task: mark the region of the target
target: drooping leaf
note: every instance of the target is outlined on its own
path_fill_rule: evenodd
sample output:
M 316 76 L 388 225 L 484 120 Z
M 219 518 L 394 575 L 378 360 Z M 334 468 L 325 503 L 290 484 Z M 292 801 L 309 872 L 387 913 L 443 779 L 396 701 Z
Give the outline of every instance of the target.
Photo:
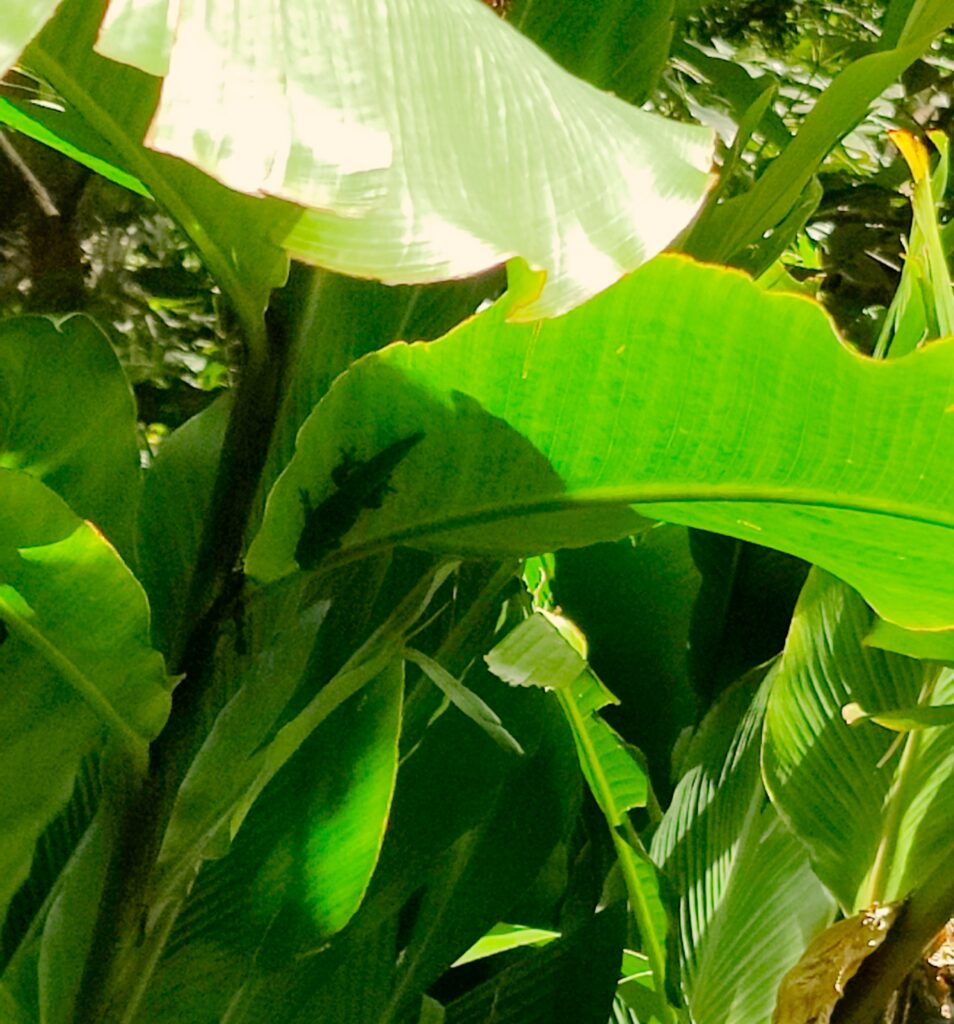
M 588 640 L 588 659 L 594 671 L 621 700 L 605 712 L 604 719 L 637 746 L 647 759 L 655 791 L 664 802 L 670 793 L 670 752 L 679 732 L 694 721 L 696 699 L 690 669 L 694 652 L 690 646 L 691 623 L 703 602 L 696 600 L 702 580 L 694 563 L 689 530 L 670 524 L 656 524 L 632 539 L 559 552 L 553 586 L 556 599 L 566 615 L 578 623 Z M 703 610 L 719 614 L 714 601 Z
M 75 316 L 56 324 L 44 317 L 11 318 L 0 323 L 0 466 L 29 472 L 61 496 L 80 517 L 92 520 L 129 559 L 134 555 L 133 535 L 141 485 L 136 429 L 136 410 L 131 388 L 105 335 L 88 318 Z
M 946 452 L 954 434 L 947 408 L 954 346 L 940 343 L 889 363 L 866 360 L 839 343 L 822 309 L 801 297 L 764 293 L 737 272 L 697 265 L 679 257 L 661 257 L 580 309 L 534 327 L 506 324 L 506 299 L 430 345 L 393 345 L 356 363 L 335 385 L 302 428 L 295 456 L 271 493 L 263 525 L 248 554 L 248 572 L 267 581 L 291 572 L 303 521 L 299 490 L 319 501 L 333 491 L 332 473 L 343 455 L 326 443 L 333 436 L 364 460 L 417 431 L 425 435 L 393 473 L 381 508 L 365 510 L 329 564 L 397 543 L 466 554 L 532 553 L 631 533 L 640 520 L 625 508 L 771 545 L 822 565 L 857 586 L 882 615 L 901 623 L 936 628 L 954 623 L 954 573 L 947 572 L 952 529 Z M 383 411 L 372 420 L 357 412 L 372 407 Z
M 815 871 L 849 912 L 904 897 L 946 857 L 945 831 L 951 827 L 951 813 L 941 793 L 954 764 L 950 724 L 908 733 L 899 745 L 894 734 L 868 721 L 850 727 L 842 717 L 843 706 L 854 702 L 865 708 L 939 707 L 954 702 L 954 671 L 865 645 L 873 616 L 866 604 L 845 585 L 815 569 L 799 601 L 768 705 L 763 760 L 766 782 L 775 803 L 809 851 Z
M 545 614 L 537 613 L 528 618 L 503 638 L 485 657 L 486 664 L 495 675 L 514 686 L 531 686 L 556 690 L 570 688 L 588 669 L 586 661 L 572 645 L 563 642 L 553 622 Z M 585 713 L 597 710 L 616 699 L 595 680 L 585 689 L 591 699 L 585 707 Z
M 647 779 L 643 769 L 622 740 L 597 714 L 600 709 L 617 701 L 544 615 L 538 611 L 508 634 L 486 657 L 487 664 L 496 675 L 508 682 L 554 689 L 558 695 L 575 738 L 582 768 L 595 798 L 612 826 L 622 825 L 628 810 L 646 805 Z M 525 674 L 528 665 L 535 665 L 530 675 Z
M 530 678 L 538 685 L 553 689 L 572 732 L 580 764 L 592 794 L 607 821 L 643 945 L 650 962 L 656 991 L 665 991 L 666 942 L 669 924 L 657 873 L 626 814 L 630 809 L 646 806 L 649 787 L 644 766 L 616 732 L 605 723 L 597 712 L 616 700 L 577 653 L 552 617 L 538 611 L 515 629 L 485 657 L 491 670 L 506 680 L 518 680 L 525 686 Z M 525 666 L 537 661 L 556 673 L 552 676 L 536 671 L 527 676 Z M 570 647 L 570 653 L 560 653 Z
M 25 876 L 36 841 L 44 827 L 68 800 L 79 762 L 101 741 L 104 732 L 122 745 L 136 762 L 144 763 L 147 744 L 162 729 L 171 699 L 161 656 L 149 646 L 148 606 L 141 587 L 108 543 L 92 526 L 79 520 L 56 495 L 30 474 L 0 469 L 0 613 L 10 633 L 0 648 L 0 732 L 10 739 L 0 751 L 0 775 L 17 783 L 4 787 L 0 804 L 0 832 L 4 837 L 0 870 L 0 906 L 3 910 Z
M 402 284 L 466 276 L 520 255 L 548 274 L 544 294 L 524 312 L 528 318 L 567 310 L 659 251 L 691 218 L 706 191 L 713 138 L 707 129 L 660 119 L 570 76 L 516 30 L 471 0 L 386 0 L 384 6 L 366 1 L 341 8 L 314 6 L 288 30 L 289 13 L 280 5 L 219 0 L 200 9 L 185 5 L 140 13 L 139 4 L 113 0 L 97 45 L 100 53 L 166 77 L 146 142 L 155 149 L 186 159 L 233 189 L 283 198 L 311 208 L 283 235 L 272 233 L 294 256 L 353 275 Z M 444 139 L 440 147 L 419 145 L 422 135 Z M 580 206 L 581 189 L 594 200 Z
M 497 742 L 518 754 L 522 754 L 523 750 L 518 742 L 503 725 L 498 715 L 481 698 L 448 672 L 438 662 L 419 651 L 406 648 L 404 653 L 405 659 L 418 666 L 455 706 Z
M 867 711 L 854 701 L 842 707 L 842 716 L 849 725 L 854 725 L 863 721 L 869 720 L 895 732 L 906 732 L 914 730 L 939 727 L 954 724 L 954 705 L 917 705 L 910 707 L 889 709 L 874 711 Z

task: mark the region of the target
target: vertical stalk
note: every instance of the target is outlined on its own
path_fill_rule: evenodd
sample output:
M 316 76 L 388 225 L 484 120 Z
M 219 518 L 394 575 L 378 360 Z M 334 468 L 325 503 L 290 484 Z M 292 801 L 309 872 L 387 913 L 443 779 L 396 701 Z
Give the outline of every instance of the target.
M 169 722 L 151 748 L 147 775 L 116 780 L 113 799 L 107 807 L 112 845 L 106 883 L 76 1007 L 75 1024 L 124 1024 L 135 1020 L 148 978 L 162 949 L 144 933 L 149 892 L 157 854 L 184 768 L 183 754 L 195 748 L 203 718 L 198 712 L 207 698 L 208 660 L 220 620 L 229 613 L 230 593 L 227 585 L 239 562 L 246 527 L 260 481 L 283 392 L 290 325 L 294 319 L 295 294 L 279 293 L 265 331 L 246 341 L 246 360 L 235 398 L 216 475 L 211 506 L 198 555 L 187 602 L 169 660 L 175 670 L 187 676 L 175 691 Z
M 573 731 L 581 758 L 585 758 L 593 769 L 590 774 L 595 782 L 593 794 L 607 821 L 626 886 L 631 910 L 636 921 L 653 978 L 654 989 L 659 998 L 661 1024 L 679 1024 L 676 1012 L 667 999 L 665 986 L 666 956 L 655 930 L 650 907 L 635 867 L 635 857 L 649 858 L 625 810 L 618 811 L 615 822 L 608 808 L 614 808 L 616 802 L 611 787 L 599 767 L 599 759 L 596 751 L 589 742 L 584 720 L 575 701 L 563 691 L 557 690 L 557 697 Z

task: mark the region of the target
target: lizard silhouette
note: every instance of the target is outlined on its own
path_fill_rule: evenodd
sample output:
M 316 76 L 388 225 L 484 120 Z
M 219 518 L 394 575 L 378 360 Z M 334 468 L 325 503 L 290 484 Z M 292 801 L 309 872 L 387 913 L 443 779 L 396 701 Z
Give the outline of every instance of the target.
M 307 571 L 314 570 L 329 553 L 340 547 L 343 538 L 353 527 L 364 509 L 380 508 L 389 488 L 389 481 L 396 468 L 424 436 L 423 432 L 417 432 L 393 443 L 367 460 L 359 460 L 347 453 L 331 474 L 336 490 L 314 507 L 306 490 L 299 490 L 305 516 L 305 523 L 295 549 L 295 559 L 301 569 Z

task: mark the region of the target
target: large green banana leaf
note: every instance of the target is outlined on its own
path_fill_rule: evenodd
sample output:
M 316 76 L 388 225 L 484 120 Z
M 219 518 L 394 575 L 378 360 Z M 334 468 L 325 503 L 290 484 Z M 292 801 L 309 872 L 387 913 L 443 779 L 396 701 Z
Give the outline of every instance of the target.
M 938 628 L 954 623 L 950 455 L 954 426 L 947 411 L 954 391 L 954 347 L 943 342 L 888 364 L 863 358 L 840 342 L 820 307 L 798 296 L 766 294 L 740 274 L 669 256 L 659 258 L 570 315 L 531 326 L 507 323 L 507 299 L 432 344 L 393 345 L 356 363 L 332 388 L 300 431 L 296 454 L 271 493 L 262 529 L 251 546 L 246 567 L 258 579 L 274 579 L 326 557 L 328 566 L 401 541 L 435 550 L 481 554 L 528 554 L 634 532 L 638 513 L 706 528 L 785 550 L 822 565 L 854 584 L 884 617 L 914 627 Z M 321 534 L 323 551 L 311 549 L 312 534 Z
M 657 252 L 690 220 L 706 191 L 712 139 L 707 129 L 667 121 L 639 110 L 570 76 L 515 29 L 472 0 L 395 0 L 285 6 L 254 0 L 226 0 L 178 6 L 143 30 L 139 3 L 112 0 L 98 43 L 102 54 L 165 76 L 161 98 L 147 137 L 148 145 L 192 162 L 234 189 L 284 198 L 311 207 L 283 242 L 294 255 L 348 273 L 402 284 L 471 274 L 518 254 L 548 272 L 547 287 L 527 316 L 565 310 Z
M 106 337 L 87 319 L 75 316 L 56 325 L 40 317 L 9 319 L 0 329 L 0 583 L 0 617 L 5 623 L 0 644 L 0 712 L 5 740 L 0 758 L 0 776 L 9 781 L 0 794 L 0 831 L 4 836 L 0 891 L 1 910 L 25 877 L 40 832 L 69 799 L 81 762 L 109 736 L 141 766 L 148 742 L 161 730 L 171 702 L 162 658 L 149 643 L 149 609 L 144 592 L 113 545 L 132 558 L 141 479 L 132 393 Z M 21 938 L 11 932 L 4 939 L 9 953 Z

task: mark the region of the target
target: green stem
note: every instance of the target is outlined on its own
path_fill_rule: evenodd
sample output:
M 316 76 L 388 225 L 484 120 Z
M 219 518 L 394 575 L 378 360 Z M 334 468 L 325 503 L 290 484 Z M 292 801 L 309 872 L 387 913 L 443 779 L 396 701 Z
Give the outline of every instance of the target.
M 635 858 L 649 859 L 633 826 L 624 810 L 617 810 L 614 816 L 607 809 L 616 807 L 612 790 L 599 766 L 599 758 L 591 742 L 582 716 L 576 703 L 566 691 L 557 691 L 557 697 L 571 725 L 581 758 L 586 760 L 591 770 L 587 773 L 594 797 L 606 816 L 627 890 L 631 910 L 636 920 L 645 953 L 653 976 L 654 988 L 658 996 L 662 1024 L 677 1024 L 676 1012 L 667 1000 L 665 987 L 666 965 L 665 952 L 656 933 L 650 907 L 636 871 Z
M 891 855 L 896 848 L 899 829 L 904 812 L 910 803 L 905 794 L 906 788 L 905 784 L 910 775 L 921 735 L 920 730 L 912 730 L 907 736 L 902 754 L 890 789 L 886 798 L 886 810 L 880 840 L 861 905 L 869 907 L 883 899 L 886 877 L 891 865 Z
M 658 996 L 658 1004 L 662 1017 L 661 1024 L 677 1024 L 677 1016 L 666 995 L 665 980 L 665 953 L 656 936 L 649 905 L 635 869 L 635 857 L 643 850 L 642 856 L 649 860 L 628 818 L 624 823 L 625 839 L 613 829 L 613 838 L 627 890 L 632 911 L 636 920 L 645 953 L 653 976 L 654 988 Z

